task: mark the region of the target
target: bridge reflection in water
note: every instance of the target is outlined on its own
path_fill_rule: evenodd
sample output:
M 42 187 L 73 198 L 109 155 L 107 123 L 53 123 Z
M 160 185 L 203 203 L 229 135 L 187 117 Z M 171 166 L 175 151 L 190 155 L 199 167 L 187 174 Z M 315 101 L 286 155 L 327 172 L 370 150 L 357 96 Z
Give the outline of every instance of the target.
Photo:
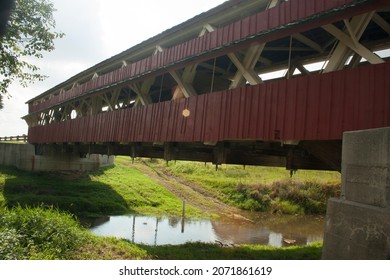
M 186 219 L 183 233 L 182 230 L 182 218 L 168 218 L 164 217 L 160 218 L 147 216 L 126 215 L 128 216 L 111 216 L 99 221 L 90 221 L 90 231 L 95 234 L 101 236 L 112 236 L 126 239 L 135 243 L 151 245 L 164 245 L 169 244 L 174 245 L 183 244 L 187 242 L 204 242 L 213 243 L 218 240 L 224 244 L 261 244 L 279 247 L 286 245 L 285 240 L 295 240 L 297 245 L 302 245 L 309 244 L 315 241 L 321 241 L 323 237 L 323 217 L 310 217 L 280 216 L 274 217 L 265 215 L 253 222 L 245 220 L 226 218 L 215 220 L 204 220 L 206 219 L 192 220 Z

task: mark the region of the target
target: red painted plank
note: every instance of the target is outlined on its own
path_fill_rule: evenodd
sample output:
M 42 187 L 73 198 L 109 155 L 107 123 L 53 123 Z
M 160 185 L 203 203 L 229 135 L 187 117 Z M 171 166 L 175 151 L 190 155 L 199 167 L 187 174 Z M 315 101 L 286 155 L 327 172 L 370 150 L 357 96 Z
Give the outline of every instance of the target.
M 288 80 L 283 80 L 278 83 L 278 101 L 276 121 L 275 134 L 275 140 L 284 140 L 286 139 L 284 133 L 285 133 L 284 126 L 285 128 L 286 118 L 286 106 L 287 106 L 286 102 L 287 102 L 286 98 L 287 84 Z
M 257 28 L 256 33 L 267 30 L 269 25 L 268 26 L 269 18 L 269 13 L 267 12 L 262 12 L 264 13 L 259 13 L 256 15 L 257 23 Z
M 320 106 L 320 76 L 315 74 L 309 81 L 307 91 L 307 100 L 308 104 L 307 108 L 306 127 L 306 139 L 317 139 L 318 135 L 319 114 Z
M 332 87 L 332 76 L 328 75 L 320 76 L 319 100 L 318 123 L 318 137 L 325 138 L 323 139 L 328 139 L 330 135 L 331 125 L 331 120 L 332 100 L 333 96 Z
M 295 122 L 295 131 L 294 138 L 289 140 L 294 140 L 305 139 L 306 123 L 307 115 L 306 110 L 307 112 L 307 99 L 308 91 L 307 93 L 308 83 L 308 79 L 304 78 L 297 78 L 299 79 L 298 84 L 297 93 L 297 98 L 295 102 L 297 103 L 297 108 Z

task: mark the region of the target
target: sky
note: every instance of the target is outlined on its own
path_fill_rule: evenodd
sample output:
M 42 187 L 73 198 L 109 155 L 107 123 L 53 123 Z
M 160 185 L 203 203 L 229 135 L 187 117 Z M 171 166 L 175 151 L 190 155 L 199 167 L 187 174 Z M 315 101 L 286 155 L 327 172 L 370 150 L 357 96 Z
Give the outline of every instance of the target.
M 41 68 L 40 73 L 49 76 L 44 82 L 36 82 L 26 88 L 22 88 L 16 83 L 9 87 L 10 99 L 4 98 L 4 109 L 0 111 L 0 136 L 13 136 L 27 134 L 28 128 L 22 117 L 28 114 L 28 108 L 25 102 L 62 82 L 82 71 L 141 42 L 216 6 L 227 0 L 129 0 L 52 0 L 57 11 L 53 14 L 57 22 L 56 30 L 66 33 L 64 37 L 55 41 L 56 49 L 49 53 L 45 53 L 43 58 L 39 60 L 31 60 Z

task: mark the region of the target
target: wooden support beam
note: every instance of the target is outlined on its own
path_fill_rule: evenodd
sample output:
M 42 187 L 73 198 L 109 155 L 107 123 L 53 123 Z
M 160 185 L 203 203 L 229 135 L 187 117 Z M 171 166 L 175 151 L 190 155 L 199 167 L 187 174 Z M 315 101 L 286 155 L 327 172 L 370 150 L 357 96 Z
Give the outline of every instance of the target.
M 154 79 L 150 79 L 141 84 L 137 83 L 134 83 L 129 85 L 129 86 L 133 92 L 134 91 L 137 95 L 137 99 L 136 102 L 134 106 L 144 105 L 143 106 L 153 103 L 149 95 L 150 88 L 153 83 Z
M 255 85 L 263 82 L 262 80 L 254 70 L 249 68 L 250 67 L 245 67 L 244 62 L 243 62 L 238 58 L 236 54 L 232 53 L 229 53 L 228 56 L 235 65 L 237 68 L 239 73 L 236 73 L 236 76 L 235 76 L 231 85 L 230 88 L 234 88 L 241 84 L 241 77 L 243 76 L 251 85 Z M 253 64 L 253 60 L 254 58 L 252 55 L 252 60 L 251 62 L 248 58 L 248 63 L 246 64 Z
M 297 70 L 298 69 L 302 74 L 306 75 L 310 75 L 311 74 L 310 71 L 309 71 L 302 65 L 303 64 L 299 62 L 295 62 L 294 64 Z
M 268 4 L 266 9 L 269 9 L 274 7 L 280 3 L 282 1 L 280 0 L 270 0 Z
M 322 27 L 326 31 L 334 36 L 338 39 L 344 44 L 351 49 L 363 57 L 369 62 L 372 64 L 377 64 L 382 63 L 385 61 L 364 46 L 353 39 L 347 35 L 335 26 L 333 24 L 329 24 Z
M 309 47 L 313 49 L 319 53 L 323 53 L 323 48 L 318 44 L 307 37 L 299 33 L 292 35 L 294 39 L 295 39 L 299 41 Z
M 201 37 L 208 33 L 210 33 L 214 31 L 215 30 L 214 27 L 207 23 L 207 24 L 204 25 L 198 37 Z
M 380 27 L 386 32 L 390 35 L 390 24 L 379 15 L 380 14 L 375 13 L 373 16 L 372 20 Z
M 229 88 L 232 89 L 245 84 L 244 77 L 251 85 L 255 85 L 263 82 L 259 76 L 254 70 L 254 68 L 261 55 L 262 51 L 264 50 L 265 44 L 255 44 L 249 48 L 244 57 L 244 60 L 241 62 L 237 55 L 233 53 L 228 54 L 228 56 L 233 63 L 234 63 L 238 70 L 233 78 L 232 82 Z M 266 8 L 269 9 L 274 7 L 279 4 L 281 0 L 270 0 Z
M 115 88 L 111 94 L 110 102 L 111 106 L 113 109 L 114 110 L 119 108 L 118 100 L 119 98 L 120 92 L 120 88 L 116 88 L 116 90 Z
M 227 54 L 238 70 L 234 76 L 231 85 L 230 83 L 230 88 L 235 88 L 244 84 L 245 84 L 244 78 L 252 85 L 259 84 L 263 82 L 257 73 L 253 70 L 256 64 L 260 57 L 260 55 L 264 48 L 266 44 L 257 44 L 250 47 L 246 53 L 242 62 L 238 58 L 234 53 Z
M 178 86 L 183 93 L 186 98 L 190 97 L 191 96 L 196 96 L 197 94 L 195 90 L 191 84 L 185 82 L 183 79 L 182 75 L 177 71 L 169 71 L 169 72 L 176 82 Z
M 164 48 L 159 45 L 156 45 L 153 55 L 157 55 L 159 53 L 163 52 Z
M 325 66 L 324 72 L 329 72 L 342 69 L 349 56 L 350 56 L 354 47 L 356 50 L 356 45 L 354 41 L 345 33 L 333 25 L 328 25 L 324 29 L 334 36 L 339 41 L 329 60 L 326 67 Z M 349 24 L 349 28 L 351 29 L 355 36 L 355 41 L 359 41 L 367 26 L 371 20 L 374 13 L 372 12 L 361 15 L 352 18 Z M 351 48 L 342 40 L 346 38 L 348 44 L 353 48 Z
M 192 84 L 194 80 L 196 73 L 196 71 L 198 64 L 194 64 L 192 65 L 186 66 L 183 72 L 183 73 L 182 77 L 184 82 L 187 84 Z

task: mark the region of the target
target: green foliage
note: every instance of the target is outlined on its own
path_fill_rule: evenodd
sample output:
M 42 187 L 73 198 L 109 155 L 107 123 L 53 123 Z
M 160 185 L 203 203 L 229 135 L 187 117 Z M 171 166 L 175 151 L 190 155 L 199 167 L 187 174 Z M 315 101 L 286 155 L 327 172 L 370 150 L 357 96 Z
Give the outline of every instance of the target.
M 12 260 L 43 259 L 47 260 L 56 259 L 79 259 L 83 260 L 100 259 L 148 259 L 150 258 L 145 250 L 134 244 L 114 238 L 108 238 L 98 237 L 91 234 L 85 229 L 81 227 L 72 215 L 60 212 L 52 208 L 42 207 L 32 208 L 18 206 L 9 210 L 5 209 L 0 209 L 0 260 Z
M 53 4 L 47 0 L 16 0 L 14 9 L 10 17 L 6 34 L 0 40 L 0 94 L 7 94 L 7 89 L 12 82 L 16 79 L 23 87 L 36 80 L 42 80 L 47 77 L 38 73 L 39 69 L 37 66 L 26 60 L 28 57 L 37 58 L 42 58 L 45 51 L 49 52 L 54 50 L 54 40 L 58 38 L 63 37 L 63 33 L 54 31 L 56 24 L 53 14 L 55 10 Z
M 0 259 L 68 259 L 80 245 L 83 244 L 85 237 L 83 231 L 81 231 L 77 222 L 68 214 L 61 213 L 54 209 L 32 208 L 23 208 L 19 206 L 9 210 L 4 209 L 0 211 Z
M 200 185 L 212 196 L 221 200 L 228 204 L 232 205 L 245 210 L 258 211 L 268 211 L 285 214 L 323 214 L 326 210 L 326 202 L 329 197 L 338 197 L 340 194 L 340 174 L 336 172 L 318 171 L 299 171 L 291 178 L 288 170 L 281 168 L 253 166 L 247 166 L 245 169 L 241 166 L 229 165 L 219 167 L 217 171 L 214 166 L 191 162 L 178 162 L 175 164 L 171 164 L 167 169 L 175 175 Z M 164 167 L 160 164 L 159 168 Z

